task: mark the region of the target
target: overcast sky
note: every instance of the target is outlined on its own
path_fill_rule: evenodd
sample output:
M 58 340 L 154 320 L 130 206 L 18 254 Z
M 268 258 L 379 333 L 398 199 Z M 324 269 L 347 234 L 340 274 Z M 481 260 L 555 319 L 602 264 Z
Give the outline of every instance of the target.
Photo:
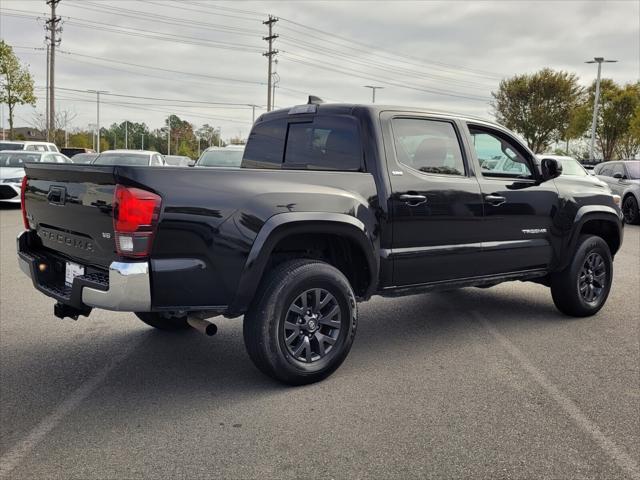
M 596 66 L 582 63 L 596 55 L 620 61 L 604 65 L 604 76 L 620 82 L 636 82 L 640 76 L 640 1 L 378 1 L 290 1 L 280 2 L 181 0 L 62 0 L 57 10 L 64 20 L 60 52 L 56 57 L 56 107 L 76 115 L 71 126 L 84 127 L 95 120 L 95 95 L 72 90 L 105 90 L 115 95 L 103 95 L 101 125 L 125 120 L 144 121 L 153 129 L 162 125 L 168 113 L 175 113 L 197 126 L 206 123 L 221 127 L 224 138 L 248 133 L 252 116 L 251 104 L 259 105 L 255 116 L 264 111 L 266 103 L 267 60 L 264 56 L 266 28 L 262 23 L 270 13 L 281 19 L 275 24 L 279 82 L 276 92 L 276 108 L 305 103 L 309 93 L 331 102 L 370 103 L 372 92 L 363 85 L 384 86 L 376 94 L 376 103 L 417 106 L 473 114 L 491 118 L 489 98 L 501 78 L 549 67 L 577 73 L 585 86 L 595 78 Z M 43 22 L 47 9 L 46 0 L 0 0 L 0 37 L 13 46 L 18 57 L 29 66 L 36 83 L 38 99 L 37 108 L 18 108 L 16 126 L 31 124 L 35 111 L 44 113 L 46 77 Z

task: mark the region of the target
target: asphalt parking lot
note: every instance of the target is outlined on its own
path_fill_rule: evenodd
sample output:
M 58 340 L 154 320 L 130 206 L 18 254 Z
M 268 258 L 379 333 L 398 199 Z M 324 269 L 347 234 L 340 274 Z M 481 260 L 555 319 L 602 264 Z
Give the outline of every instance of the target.
M 154 331 L 131 315 L 97 311 L 77 322 L 53 318 L 53 301 L 34 291 L 28 279 L 19 271 L 15 257 L 15 237 L 21 227 L 20 210 L 4 208 L 0 211 L 0 478 L 528 478 L 640 478 L 640 227 L 627 225 L 623 249 L 616 258 L 614 287 L 606 307 L 595 317 L 575 320 L 558 314 L 545 287 L 521 283 L 396 299 L 377 298 L 360 306 L 360 320 L 356 343 L 346 362 L 328 381 L 293 389 L 270 381 L 253 367 L 243 348 L 240 320 L 219 320 L 219 335 L 208 339 L 193 331 L 173 335 Z

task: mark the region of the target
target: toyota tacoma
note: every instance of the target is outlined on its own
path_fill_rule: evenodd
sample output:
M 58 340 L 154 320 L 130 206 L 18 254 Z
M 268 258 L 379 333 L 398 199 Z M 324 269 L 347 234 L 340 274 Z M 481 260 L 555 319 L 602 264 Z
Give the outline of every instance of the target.
M 243 317 L 244 342 L 250 357 L 259 370 L 287 384 L 304 384 L 324 379 L 341 365 L 353 344 L 358 319 L 357 304 L 375 295 L 398 296 L 463 287 L 488 287 L 507 281 L 530 281 L 549 286 L 554 304 L 564 314 L 581 317 L 595 314 L 604 306 L 612 284 L 613 259 L 623 239 L 620 199 L 605 186 L 560 178 L 561 164 L 550 157 L 537 161 L 526 145 L 504 127 L 480 119 L 411 108 L 322 103 L 312 97 L 307 104 L 263 114 L 253 125 L 239 169 L 178 168 L 119 165 L 28 164 L 22 188 L 24 230 L 17 239 L 19 264 L 36 289 L 55 300 L 54 313 L 59 318 L 88 316 L 93 308 L 132 312 L 150 327 L 170 331 L 194 328 L 211 335 L 216 331 L 212 316 Z

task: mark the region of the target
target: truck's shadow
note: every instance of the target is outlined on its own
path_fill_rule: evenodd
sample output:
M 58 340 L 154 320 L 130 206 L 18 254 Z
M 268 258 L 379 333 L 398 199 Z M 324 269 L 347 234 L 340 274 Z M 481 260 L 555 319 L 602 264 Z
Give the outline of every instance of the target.
M 221 320 L 218 336 L 207 338 L 194 331 L 175 333 L 158 332 L 142 325 L 134 331 L 122 332 L 117 344 L 140 342 L 140 346 L 113 370 L 102 387 L 93 395 L 99 395 L 101 404 L 112 402 L 132 402 L 141 407 L 147 404 L 156 409 L 168 399 L 167 405 L 178 405 L 198 399 L 199 403 L 253 401 L 258 397 L 280 394 L 290 388 L 264 377 L 251 363 L 242 344 L 242 320 Z M 343 367 L 327 381 L 307 388 L 324 389 L 327 382 L 348 382 L 349 375 L 359 375 L 358 369 L 376 369 L 376 363 L 412 348 L 419 348 L 427 356 L 430 347 L 451 348 L 473 341 L 485 342 L 477 335 L 482 326 L 468 313 L 475 310 L 498 326 L 519 323 L 533 329 L 544 328 L 551 322 L 560 322 L 568 320 L 556 311 L 550 301 L 514 295 L 507 296 L 490 290 L 467 289 L 459 291 L 383 300 L 361 305 L 359 329 L 352 352 Z M 35 368 L 53 368 L 60 371 L 70 359 L 68 351 L 56 351 L 56 346 L 43 343 L 36 347 L 30 346 Z M 104 344 L 105 352 L 96 351 L 96 355 L 108 358 L 120 352 L 105 351 L 115 343 L 111 341 Z M 39 385 L 30 385 L 27 377 L 20 389 L 37 389 Z M 46 366 L 36 364 L 38 358 L 54 359 Z M 75 372 L 68 370 L 70 384 Z M 132 315 L 131 322 L 138 321 Z

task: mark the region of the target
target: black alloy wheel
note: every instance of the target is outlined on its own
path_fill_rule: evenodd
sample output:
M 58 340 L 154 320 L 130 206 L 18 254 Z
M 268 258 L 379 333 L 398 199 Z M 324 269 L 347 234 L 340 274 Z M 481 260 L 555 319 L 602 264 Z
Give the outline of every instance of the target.
M 597 303 L 600 299 L 604 292 L 607 284 L 607 272 L 604 259 L 598 252 L 592 252 L 586 257 L 578 278 L 578 286 L 580 294 L 585 301 L 589 303 Z
M 282 329 L 284 343 L 289 354 L 298 361 L 309 363 L 317 361 L 329 354 L 339 337 L 341 328 L 341 310 L 335 297 L 327 290 L 320 288 L 307 290 L 298 296 L 290 305 Z

